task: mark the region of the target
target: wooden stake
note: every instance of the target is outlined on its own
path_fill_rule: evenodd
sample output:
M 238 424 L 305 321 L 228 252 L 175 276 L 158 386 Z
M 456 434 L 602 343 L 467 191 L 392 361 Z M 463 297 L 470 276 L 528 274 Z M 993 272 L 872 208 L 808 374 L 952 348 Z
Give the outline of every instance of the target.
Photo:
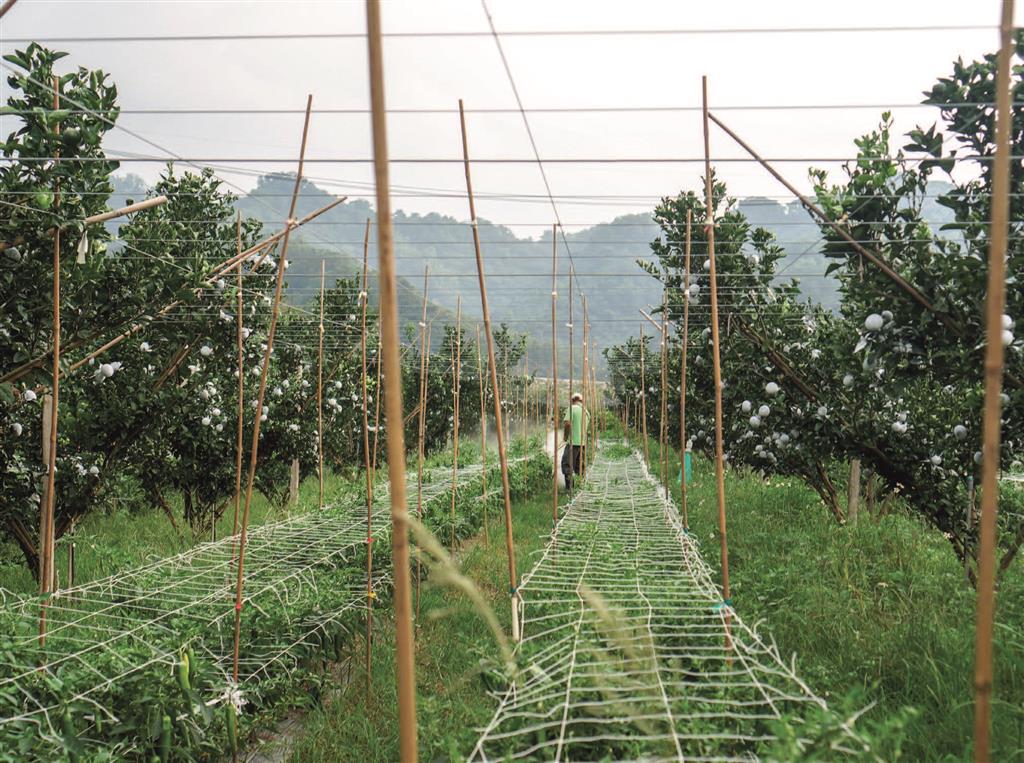
M 425 419 L 428 365 L 429 361 L 429 350 L 426 318 L 429 271 L 429 266 L 425 264 L 424 271 L 422 314 L 420 325 L 421 344 L 420 349 L 420 378 L 419 401 L 417 489 L 417 517 L 422 522 L 423 508 L 422 496 L 425 428 Z M 415 605 L 415 619 L 418 625 L 420 617 L 420 600 L 421 560 L 418 552 L 416 558 Z
M 518 579 L 516 573 L 510 491 L 506 450 L 493 337 L 491 326 L 484 269 L 472 185 L 464 107 L 460 98 L 459 105 L 465 175 L 480 293 L 492 389 L 495 399 L 496 433 L 503 488 L 507 556 L 512 615 L 512 640 L 517 643 L 520 639 L 518 603 Z
M 482 465 L 483 532 L 485 545 L 489 545 L 488 511 L 487 500 L 487 469 L 486 414 L 484 380 L 481 344 L 480 327 L 478 323 L 477 328 L 477 340 L 476 344 L 479 392 L 480 402 L 481 455 Z
M 860 459 L 855 458 L 850 460 L 848 487 L 847 518 L 847 522 L 852 525 L 856 524 L 858 519 L 860 498 L 861 480 L 861 464 Z
M 325 280 L 325 260 L 321 259 L 320 287 L 319 336 L 318 355 L 317 390 L 318 452 L 318 480 L 319 486 L 318 508 L 322 511 L 324 503 L 324 469 L 323 426 L 323 372 L 324 338 L 325 333 L 324 326 Z
M 686 232 L 685 239 L 685 260 L 683 306 L 684 311 L 681 354 L 680 391 L 680 448 L 681 470 L 681 507 L 684 529 L 688 530 L 687 483 L 685 470 L 687 446 L 686 425 L 686 396 L 688 344 L 689 302 L 691 239 L 691 232 L 692 210 L 687 210 Z
M 640 334 L 640 361 L 641 383 L 640 408 L 641 432 L 645 464 L 649 464 L 646 403 L 647 389 L 645 371 L 645 356 L 646 342 L 643 325 L 641 323 Z
M 54 234 L 52 293 L 52 360 L 49 426 L 44 431 L 48 436 L 49 441 L 46 461 L 47 469 L 40 527 L 40 593 L 44 600 L 40 609 L 40 644 L 45 644 L 46 628 L 46 597 L 53 591 L 55 527 L 55 482 L 58 426 L 61 337 L 60 285 L 61 241 L 60 227 L 56 226 Z M 53 76 L 53 110 L 58 110 L 60 105 L 59 90 L 59 77 Z M 61 201 L 61 191 L 58 179 L 55 190 L 54 211 L 58 215 Z M 60 129 L 59 124 L 54 128 L 59 137 Z M 4 8 L 5 13 L 9 6 Z
M 558 400 L 557 341 L 556 321 L 557 305 L 557 224 L 552 225 L 552 278 L 551 301 L 552 393 L 552 423 L 554 431 L 554 440 L 553 457 L 554 465 L 552 483 L 552 511 L 553 525 L 558 523 L 558 474 L 560 470 L 560 464 L 558 455 L 559 449 L 560 416 Z
M 589 382 L 589 373 L 588 332 L 589 328 L 586 295 L 582 295 L 583 328 L 582 335 L 582 369 L 580 381 L 581 406 L 582 410 L 581 419 L 581 435 L 582 455 L 580 466 L 580 480 L 585 478 L 588 456 L 588 445 L 589 429 L 587 422 L 589 397 L 587 393 L 587 386 Z
M 1001 439 L 1001 393 L 1004 362 L 1004 349 L 1002 341 L 1002 317 L 1005 307 L 1006 267 L 1009 209 L 1011 110 L 1011 60 L 1013 53 L 1013 0 L 1003 0 L 1000 30 L 1001 43 L 997 63 L 996 88 L 996 152 L 993 167 L 989 263 L 986 306 L 985 394 L 983 420 L 983 455 L 981 467 L 981 509 L 979 521 L 977 612 L 974 686 L 975 690 L 974 759 L 977 763 L 986 763 L 990 758 L 990 724 L 993 666 L 992 642 L 995 604 L 996 523 L 998 508 L 998 475 Z
M 453 464 L 451 498 L 451 552 L 454 556 L 456 539 L 455 534 L 459 439 L 460 391 L 461 373 L 461 295 L 457 295 L 457 307 L 455 341 L 453 348 Z
M 361 374 L 364 466 L 365 477 L 367 533 L 367 549 L 366 570 L 367 576 L 366 599 L 366 633 L 365 638 L 366 698 L 369 702 L 372 671 L 373 600 L 375 596 L 373 589 L 373 539 L 372 516 L 374 480 L 371 465 L 371 457 L 369 445 L 367 347 L 368 273 L 368 256 L 371 220 L 367 217 L 364 233 L 364 248 L 361 297 Z M 379 388 L 377 392 L 379 398 Z
M 729 632 L 731 598 L 730 597 L 724 476 L 724 450 L 723 421 L 717 287 L 715 252 L 715 226 L 713 196 L 713 184 L 710 157 L 707 88 L 707 77 L 703 76 L 702 81 L 705 169 L 706 222 L 711 302 L 711 317 L 715 413 L 715 426 L 716 474 L 722 581 L 727 646 L 732 647 Z
M 415 763 L 418 756 L 417 746 L 415 680 L 410 597 L 408 531 L 406 520 L 405 458 L 396 284 L 395 280 L 389 175 L 380 8 L 380 0 L 367 0 L 367 24 L 378 228 L 381 336 L 385 367 L 387 439 L 392 521 L 392 560 L 394 583 L 396 654 L 398 694 L 400 758 L 403 763 Z
M 239 650 L 241 615 L 243 606 L 244 565 L 249 517 L 254 486 L 258 454 L 260 427 L 271 358 L 278 320 L 288 245 L 299 192 L 301 185 L 311 112 L 312 98 L 310 94 L 307 101 L 298 167 L 283 243 L 277 264 L 275 287 L 270 323 L 262 365 L 256 403 L 245 498 L 243 508 L 239 541 L 235 601 L 234 641 L 232 667 L 233 684 L 237 687 L 239 676 Z M 237 753 L 233 753 L 233 759 L 237 760 Z
M 378 459 L 378 447 L 380 424 L 381 399 L 384 392 L 382 385 L 382 374 L 383 370 L 382 355 L 382 339 L 380 329 L 378 329 L 378 343 L 376 357 L 376 369 L 377 367 L 375 394 L 375 413 L 374 434 L 372 446 L 371 475 L 374 486 L 376 483 L 376 475 Z
M 667 356 L 668 352 L 667 331 L 667 319 L 668 309 L 667 296 L 663 293 L 661 339 L 660 415 L 659 436 L 659 452 L 661 475 L 662 482 L 667 496 L 669 495 L 667 433 Z
M 244 358 L 243 316 L 244 310 L 242 280 L 242 260 L 236 265 L 236 335 L 238 388 L 236 451 L 236 463 L 234 508 L 232 526 L 232 565 L 235 561 L 237 549 L 237 538 L 239 527 L 243 454 L 244 443 Z M 241 251 L 241 222 L 240 213 L 236 213 L 236 250 Z
M 570 262 L 569 275 L 569 320 L 567 325 L 569 337 L 569 354 L 568 387 L 567 396 L 569 401 L 568 406 L 570 421 L 570 434 L 565 446 L 569 449 L 569 457 L 570 473 L 575 475 L 575 455 L 572 449 L 571 420 L 572 396 L 574 392 L 573 386 L 574 364 L 574 309 L 573 294 L 574 268 Z

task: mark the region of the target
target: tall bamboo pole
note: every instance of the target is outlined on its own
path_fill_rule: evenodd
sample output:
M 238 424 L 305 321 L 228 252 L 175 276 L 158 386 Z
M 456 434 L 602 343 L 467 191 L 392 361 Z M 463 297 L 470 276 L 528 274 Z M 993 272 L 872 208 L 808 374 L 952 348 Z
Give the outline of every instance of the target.
M 481 478 L 481 484 L 483 507 L 483 531 L 485 545 L 489 545 L 487 486 L 487 450 L 486 435 L 487 437 L 484 379 L 481 344 L 480 327 L 477 323 L 477 338 L 476 343 L 479 393 L 480 401 L 481 458 L 482 467 Z
M 455 533 L 458 464 L 459 448 L 459 432 L 461 365 L 461 295 L 457 295 L 457 306 L 455 340 L 452 350 L 453 354 L 453 463 L 451 497 L 451 551 L 454 555 L 456 542 Z
M 312 100 L 311 94 L 307 100 L 298 167 L 285 232 L 276 270 L 276 278 L 271 317 L 261 371 L 257 397 L 245 497 L 239 541 L 235 601 L 234 636 L 232 671 L 233 684 L 237 687 L 239 675 L 239 648 L 241 616 L 243 605 L 244 566 L 248 526 L 258 455 L 260 427 L 273 345 L 277 327 L 287 253 L 302 178 L 311 112 Z M 237 761 L 237 751 L 232 757 Z
M 52 368 L 51 393 L 49 397 L 48 438 L 48 448 L 46 454 L 47 469 L 39 539 L 40 555 L 40 593 L 43 598 L 40 609 L 40 644 L 45 643 L 46 629 L 46 596 L 53 591 L 55 527 L 55 482 L 58 424 L 61 340 L 61 313 L 60 309 L 61 289 L 60 275 L 61 257 L 61 243 L 60 226 L 56 225 L 54 230 L 52 296 Z M 53 76 L 53 111 L 59 110 L 59 77 Z M 59 215 L 61 196 L 59 179 L 55 187 L 54 212 Z M 59 123 L 54 129 L 59 136 Z
M 406 508 L 405 459 L 396 284 L 395 280 L 389 175 L 380 8 L 380 0 L 367 0 L 368 47 L 378 227 L 381 339 L 385 365 L 387 440 L 392 522 L 392 560 L 394 583 L 396 653 L 399 714 L 400 760 L 404 763 L 414 763 L 418 758 L 415 699 L 415 674 L 412 634 L 408 536 Z
M 366 570 L 367 576 L 366 589 L 365 686 L 367 701 L 370 693 L 372 662 L 373 601 L 375 596 L 373 589 L 373 529 L 372 524 L 373 502 L 373 474 L 371 466 L 370 441 L 369 434 L 367 347 L 368 277 L 368 257 L 371 219 L 367 218 L 364 231 L 364 242 L 361 297 L 361 376 L 364 466 L 366 499 L 367 543 Z
M 587 405 L 590 400 L 590 396 L 587 392 L 587 386 L 590 382 L 590 354 L 589 350 L 590 332 L 590 323 L 587 318 L 587 295 L 583 294 L 583 372 L 580 376 L 580 393 L 584 396 L 580 403 L 584 413 L 580 418 L 580 426 L 584 428 L 580 433 L 580 443 L 583 447 L 583 457 L 580 461 L 580 477 L 584 478 L 587 474 L 587 460 L 590 456 L 589 442 L 590 428 L 587 424 Z
M 323 368 L 324 326 L 325 278 L 325 260 L 321 260 L 319 313 L 317 391 L 318 450 L 318 484 L 319 489 L 318 508 L 323 510 L 324 492 L 323 425 Z
M 668 468 L 667 432 L 667 401 L 668 397 L 667 380 L 667 357 L 668 353 L 667 330 L 667 323 L 668 305 L 666 296 L 663 292 L 661 339 L 661 346 L 660 410 L 659 443 L 661 478 L 667 497 L 669 489 Z
M 560 415 L 558 401 L 557 340 L 556 322 L 557 306 L 557 224 L 552 224 L 552 279 L 551 300 L 552 394 L 552 425 L 554 430 L 553 453 L 554 466 L 552 478 L 552 511 L 553 525 L 558 523 L 558 475 L 560 468 L 558 453 L 558 441 L 560 429 Z
M 234 563 L 237 547 L 237 537 L 239 530 L 240 509 L 242 489 L 242 473 L 244 446 L 244 334 L 243 330 L 244 310 L 242 279 L 242 262 L 240 260 L 235 268 L 236 276 L 236 337 L 238 388 L 238 402 L 236 414 L 237 419 L 235 484 L 234 507 L 232 526 L 232 560 Z M 236 248 L 241 251 L 241 220 L 239 212 L 236 218 Z
M 513 641 L 519 642 L 518 581 L 516 571 L 508 467 L 494 347 L 483 262 L 472 185 L 464 107 L 460 98 L 459 105 L 465 175 L 480 293 L 492 388 L 495 398 L 496 434 L 502 478 L 507 555 L 512 616 L 511 627 Z
M 649 464 L 648 436 L 647 429 L 646 399 L 647 393 L 645 359 L 646 342 L 643 324 L 641 324 L 640 333 L 640 361 L 641 383 L 640 408 L 641 432 L 645 464 Z
M 982 498 L 979 526 L 977 616 L 976 626 L 974 756 L 976 763 L 986 763 L 990 758 L 990 723 L 993 670 L 992 644 L 995 603 L 996 524 L 998 508 L 998 472 L 1000 460 L 1001 425 L 1001 393 L 1004 362 L 1004 349 L 1002 341 L 1002 316 L 1005 308 L 1006 268 L 1009 210 L 1011 110 L 1011 58 L 1013 54 L 1013 0 L 1003 0 L 1000 33 L 1001 42 L 997 63 L 996 90 L 996 152 L 993 169 L 989 263 L 985 312 L 986 324 L 985 391 L 983 421 L 983 457 L 981 467 Z
M 420 349 L 420 376 L 417 463 L 417 518 L 422 522 L 423 506 L 422 496 L 425 428 L 425 414 L 427 383 L 427 376 L 429 353 L 426 316 L 429 273 L 429 265 L 425 265 L 424 270 L 422 309 L 422 314 L 419 327 L 421 340 Z M 419 623 L 420 606 L 421 559 L 417 552 L 416 557 L 415 601 L 415 620 Z
M 565 446 L 569 449 L 569 457 L 570 473 L 575 474 L 575 455 L 572 448 L 571 425 L 571 413 L 573 389 L 574 361 L 574 303 L 573 298 L 574 288 L 574 268 L 570 262 L 569 273 L 569 320 L 567 324 L 569 339 L 568 395 L 569 401 L 570 434 Z
M 374 401 L 375 406 L 371 465 L 371 476 L 375 486 L 378 460 L 378 448 L 380 424 L 381 399 L 384 393 L 382 382 L 383 365 L 382 360 L 382 338 L 379 328 L 376 355 L 376 381 Z
M 681 470 L 681 507 L 684 529 L 688 530 L 687 483 L 685 471 L 685 464 L 687 447 L 686 424 L 686 398 L 688 343 L 690 267 L 691 245 L 691 232 L 692 210 L 687 210 L 687 215 L 685 241 L 685 258 L 683 308 L 683 327 L 681 347 L 680 400 L 680 448 Z
M 715 259 L 715 226 L 713 192 L 713 183 L 710 156 L 707 86 L 707 77 L 703 76 L 702 83 L 703 125 L 704 131 L 706 223 L 711 303 L 711 317 L 715 412 L 715 427 L 716 475 L 723 599 L 727 605 L 731 605 L 729 579 L 724 473 L 723 411 L 722 397 L 716 264 Z M 728 644 L 732 644 L 728 635 L 729 619 L 729 607 L 725 606 L 724 613 Z

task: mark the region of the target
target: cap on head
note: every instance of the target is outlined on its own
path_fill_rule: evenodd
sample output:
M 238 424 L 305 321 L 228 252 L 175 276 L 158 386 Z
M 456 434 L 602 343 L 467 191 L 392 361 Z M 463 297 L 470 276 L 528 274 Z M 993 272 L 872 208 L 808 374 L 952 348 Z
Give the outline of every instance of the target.
M 571 397 L 571 402 L 582 402 L 583 399 L 582 394 L 577 392 L 578 393 L 573 393 Z

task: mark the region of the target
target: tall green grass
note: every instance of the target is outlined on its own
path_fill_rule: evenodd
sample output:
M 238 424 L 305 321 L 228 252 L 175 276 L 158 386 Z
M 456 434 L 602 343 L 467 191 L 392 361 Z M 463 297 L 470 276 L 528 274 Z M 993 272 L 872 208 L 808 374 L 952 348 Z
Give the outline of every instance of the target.
M 857 526 L 839 526 L 815 493 L 796 479 L 762 477 L 739 469 L 726 472 L 727 529 L 731 594 L 737 612 L 750 624 L 764 619 L 763 630 L 773 636 L 784 658 L 795 653 L 797 671 L 819 695 L 838 705 L 852 693 L 861 706 L 873 703 L 864 720 L 882 722 L 914 707 L 905 730 L 902 759 L 914 761 L 970 761 L 973 732 L 973 685 L 975 594 L 945 537 L 899 509 L 877 521 L 863 512 Z M 1019 561 L 1007 574 L 998 593 L 992 761 L 1024 761 L 1024 569 Z M 712 462 L 694 457 L 694 481 L 688 489 L 690 528 L 703 544 L 705 559 L 719 570 L 717 498 Z M 678 458 L 674 451 L 669 455 L 672 493 L 678 501 Z M 658 442 L 648 444 L 653 473 L 657 473 Z

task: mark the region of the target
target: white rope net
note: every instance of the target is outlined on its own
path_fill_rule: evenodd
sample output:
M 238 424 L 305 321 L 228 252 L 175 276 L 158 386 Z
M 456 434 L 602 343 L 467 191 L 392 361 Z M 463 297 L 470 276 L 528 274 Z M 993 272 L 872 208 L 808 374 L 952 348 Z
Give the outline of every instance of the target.
M 615 457 L 603 446 L 589 470 L 582 490 L 569 505 L 544 553 L 520 586 L 523 639 L 517 650 L 519 670 L 470 756 L 473 761 L 539 760 L 756 761 L 776 741 L 771 726 L 784 715 L 826 706 L 781 658 L 774 644 L 767 643 L 724 602 L 694 537 L 684 530 L 676 508 L 650 476 L 637 455 Z M 831 758 L 864 746 L 844 723 Z
M 309 661 L 311 653 L 337 655 L 352 626 L 353 614 L 363 617 L 368 604 L 365 559 L 368 536 L 366 502 L 354 499 L 251 529 L 246 550 L 238 687 L 231 680 L 233 660 L 237 535 L 202 544 L 182 554 L 57 592 L 45 606 L 46 645 L 39 645 L 40 601 L 7 595 L 0 611 L 0 625 L 14 634 L 10 649 L 0 653 L 0 692 L 21 711 L 0 717 L 0 735 L 36 726 L 35 733 L 60 747 L 60 709 L 71 704 L 90 706 L 93 710 L 91 727 L 78 733 L 83 742 L 103 746 L 102 724 L 120 722 L 107 708 L 117 706 L 112 697 L 131 697 L 152 667 L 172 675 L 182 649 L 193 646 L 205 665 L 212 666 L 225 692 L 221 700 L 244 701 L 247 693 L 264 694 L 275 677 Z M 371 525 L 375 548 L 389 541 L 391 525 L 387 483 L 383 481 L 375 496 Z M 452 484 L 451 467 L 438 467 L 424 473 L 423 504 L 448 493 Z M 377 556 L 373 579 L 375 593 L 391 587 L 390 554 Z M 459 490 L 482 471 L 479 464 L 458 469 Z M 412 471 L 407 484 L 410 512 L 416 511 L 418 477 Z

